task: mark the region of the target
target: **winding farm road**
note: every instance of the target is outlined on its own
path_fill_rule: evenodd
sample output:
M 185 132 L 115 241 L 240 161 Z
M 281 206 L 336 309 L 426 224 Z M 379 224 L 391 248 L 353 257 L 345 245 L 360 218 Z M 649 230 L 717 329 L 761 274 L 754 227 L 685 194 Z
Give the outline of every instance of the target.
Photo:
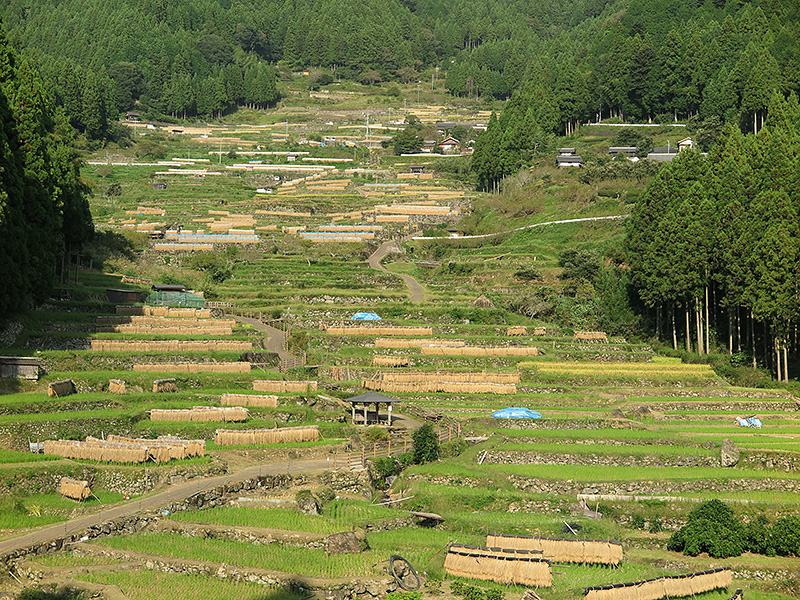
M 453 240 L 476 239 L 489 238 L 513 232 L 551 225 L 608 220 L 625 219 L 631 215 L 614 215 L 612 216 L 591 217 L 559 220 L 532 224 L 500 232 L 478 235 L 451 237 L 412 237 L 413 240 L 438 240 L 442 241 Z
M 424 299 L 424 288 L 416 279 L 409 275 L 401 273 L 391 273 L 380 263 L 387 254 L 399 248 L 398 244 L 393 240 L 382 243 L 378 248 L 367 260 L 370 267 L 381 272 L 388 273 L 401 277 L 410 289 L 410 301 L 413 303 L 421 303 Z
M 0 558 L 19 550 L 42 543 L 59 539 L 67 535 L 84 531 L 90 527 L 146 511 L 159 510 L 175 502 L 182 501 L 200 492 L 207 491 L 218 486 L 235 483 L 258 476 L 317 472 L 330 468 L 332 463 L 323 459 L 285 461 L 248 467 L 238 472 L 213 477 L 196 479 L 169 487 L 165 490 L 154 495 L 116 505 L 88 515 L 57 524 L 44 527 L 24 535 L 0 541 Z

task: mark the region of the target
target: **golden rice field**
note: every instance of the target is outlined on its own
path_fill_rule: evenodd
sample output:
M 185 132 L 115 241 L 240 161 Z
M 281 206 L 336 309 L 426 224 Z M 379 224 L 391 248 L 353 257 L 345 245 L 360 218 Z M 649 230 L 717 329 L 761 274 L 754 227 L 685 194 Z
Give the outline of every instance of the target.
M 679 359 L 666 359 L 662 358 L 647 362 L 617 363 L 593 362 L 576 362 L 572 361 L 560 362 L 547 362 L 525 361 L 520 363 L 520 367 L 534 369 L 540 374 L 567 375 L 627 376 L 636 377 L 706 377 L 713 378 L 717 376 L 708 364 L 689 364 L 681 363 Z

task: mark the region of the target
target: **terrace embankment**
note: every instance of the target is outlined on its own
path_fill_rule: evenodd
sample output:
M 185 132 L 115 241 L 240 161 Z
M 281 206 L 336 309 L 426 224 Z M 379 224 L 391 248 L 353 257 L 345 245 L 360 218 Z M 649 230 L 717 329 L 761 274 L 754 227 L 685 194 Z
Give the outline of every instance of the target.
M 609 455 L 566 453 L 556 453 L 525 451 L 509 451 L 495 450 L 488 453 L 483 462 L 484 464 L 531 465 L 563 465 L 586 466 L 671 467 L 720 467 L 720 456 L 707 456 L 688 454 L 666 456 L 655 453 L 650 455 Z M 750 469 L 789 472 L 800 472 L 800 456 L 793 453 L 743 452 L 737 466 Z

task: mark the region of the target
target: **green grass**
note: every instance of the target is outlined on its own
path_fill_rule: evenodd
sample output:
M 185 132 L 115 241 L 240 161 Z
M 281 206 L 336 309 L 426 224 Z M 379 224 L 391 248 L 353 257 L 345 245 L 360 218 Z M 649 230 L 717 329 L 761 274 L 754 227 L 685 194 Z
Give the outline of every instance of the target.
M 180 521 L 206 523 L 216 525 L 239 526 L 246 523 L 248 527 L 256 527 L 313 533 L 330 534 L 347 530 L 348 526 L 321 516 L 312 516 L 299 513 L 295 508 L 251 507 L 226 507 L 186 513 L 174 513 L 169 519 Z

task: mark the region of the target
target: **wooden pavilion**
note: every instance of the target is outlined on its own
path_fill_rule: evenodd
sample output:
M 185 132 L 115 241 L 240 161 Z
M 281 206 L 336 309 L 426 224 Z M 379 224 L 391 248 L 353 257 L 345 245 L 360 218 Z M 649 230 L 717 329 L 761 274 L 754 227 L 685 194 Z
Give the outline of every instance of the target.
M 392 404 L 400 401 L 375 392 L 369 392 L 346 399 L 345 402 L 350 403 L 353 422 L 362 421 L 364 425 L 373 424 L 381 423 L 380 404 L 387 404 L 387 423 L 390 427 L 392 423 Z M 360 405 L 359 412 L 362 414 L 357 414 L 357 406 Z

